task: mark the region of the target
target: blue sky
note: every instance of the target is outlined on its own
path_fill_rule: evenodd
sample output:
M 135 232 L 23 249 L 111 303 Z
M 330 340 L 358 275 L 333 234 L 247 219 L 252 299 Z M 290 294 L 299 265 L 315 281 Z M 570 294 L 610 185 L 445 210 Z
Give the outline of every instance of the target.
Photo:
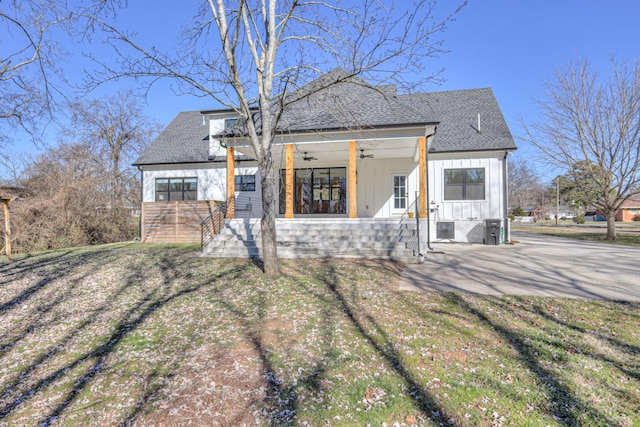
M 640 59 L 640 27 L 637 20 L 640 15 L 640 2 L 632 0 L 597 1 L 557 0 L 516 1 L 471 0 L 446 35 L 446 46 L 451 52 L 442 58 L 447 82 L 440 87 L 444 90 L 491 86 L 520 149 L 516 156 L 530 155 L 531 149 L 519 142 L 517 136 L 522 134 L 520 117 L 526 121 L 538 120 L 537 108 L 532 100 L 543 98 L 545 93 L 545 82 L 553 79 L 555 72 L 579 58 L 587 58 L 595 69 L 606 75 L 610 70 L 609 56 L 614 53 L 618 60 L 636 61 Z
M 468 6 L 463 9 L 444 35 L 444 48 L 451 52 L 425 65 L 434 68 L 446 67 L 444 74 L 445 83 L 427 88 L 435 91 L 487 87 L 492 87 L 514 136 L 521 134 L 520 118 L 529 121 L 538 119 L 533 99 L 544 97 L 544 81 L 551 79 L 557 70 L 580 57 L 589 59 L 595 69 L 607 73 L 609 54 L 615 53 L 619 60 L 635 61 L 640 59 L 640 27 L 637 22 L 640 12 L 640 3 L 636 0 L 616 0 L 605 2 L 590 0 L 539 0 L 531 1 L 509 0 L 469 0 Z M 177 47 L 176 35 L 181 24 L 193 14 L 192 10 L 185 7 L 183 2 L 164 2 L 162 7 L 146 8 L 147 2 L 137 1 L 131 14 L 122 14 L 120 21 L 125 25 L 135 27 L 142 39 L 159 46 Z M 218 107 L 211 100 L 186 96 L 174 96 L 166 83 L 154 87 L 149 94 L 146 113 L 164 126 L 181 110 L 204 110 Z M 31 141 L 25 138 L 15 141 L 13 148 L 19 150 L 33 150 Z M 516 156 L 529 155 L 530 149 L 522 145 Z M 438 3 L 438 7 L 451 7 L 453 0 Z M 124 87 L 134 83 L 122 80 L 118 85 Z M 118 87 L 113 85 L 100 90 L 115 91 Z M 94 49 L 105 49 L 101 44 L 96 43 Z M 76 66 L 76 73 L 83 67 Z

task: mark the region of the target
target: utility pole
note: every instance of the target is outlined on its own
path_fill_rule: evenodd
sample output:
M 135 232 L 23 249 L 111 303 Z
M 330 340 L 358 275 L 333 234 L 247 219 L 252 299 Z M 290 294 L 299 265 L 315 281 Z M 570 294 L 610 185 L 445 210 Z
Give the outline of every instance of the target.
M 556 228 L 558 225 L 558 218 L 560 215 L 560 177 L 556 178 Z

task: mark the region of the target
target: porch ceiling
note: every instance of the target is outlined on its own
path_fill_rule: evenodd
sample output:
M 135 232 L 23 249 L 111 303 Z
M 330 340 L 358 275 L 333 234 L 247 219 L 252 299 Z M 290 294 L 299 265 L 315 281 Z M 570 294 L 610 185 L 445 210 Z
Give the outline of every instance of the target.
M 294 145 L 294 163 L 299 164 L 303 163 L 310 166 L 316 163 L 343 163 L 349 159 L 349 141 L 356 141 L 358 158 L 363 150 L 365 155 L 373 155 L 375 159 L 408 158 L 417 158 L 418 138 L 425 136 L 425 126 L 417 129 L 404 130 L 400 132 L 396 131 L 394 136 L 380 132 L 376 135 L 371 135 L 365 138 L 359 138 L 352 135 L 337 134 L 332 136 L 322 135 L 314 135 L 303 138 L 285 138 L 281 137 L 274 141 L 273 151 L 274 163 L 279 164 L 284 164 L 285 160 L 286 145 L 290 143 Z M 254 158 L 253 149 L 249 146 L 237 144 L 230 144 L 235 146 L 237 152 Z M 318 160 L 304 161 L 305 152 L 308 157 L 314 157 Z

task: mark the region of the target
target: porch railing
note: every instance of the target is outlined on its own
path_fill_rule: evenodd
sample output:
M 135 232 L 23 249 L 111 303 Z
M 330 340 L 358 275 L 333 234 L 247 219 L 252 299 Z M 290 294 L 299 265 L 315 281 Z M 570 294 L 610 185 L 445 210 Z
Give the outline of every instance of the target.
M 219 234 L 224 226 L 227 213 L 227 203 L 221 203 L 216 205 L 212 213 L 200 223 L 201 233 L 201 252 L 211 242 L 216 234 Z
M 421 256 L 420 237 L 420 232 L 421 234 L 417 200 L 420 200 L 417 193 L 414 201 L 406 210 L 403 214 L 400 221 L 400 240 L 405 244 L 407 249 L 413 250 L 414 256 Z

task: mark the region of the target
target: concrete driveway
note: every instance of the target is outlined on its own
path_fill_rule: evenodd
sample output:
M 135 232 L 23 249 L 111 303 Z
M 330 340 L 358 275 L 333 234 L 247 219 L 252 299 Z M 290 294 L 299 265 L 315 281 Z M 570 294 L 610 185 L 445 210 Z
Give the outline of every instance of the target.
M 521 232 L 512 232 L 512 239 L 519 242 L 512 245 L 491 246 L 476 244 L 432 244 L 434 250 L 445 252 L 426 254 L 424 264 L 408 265 L 402 275 L 400 290 L 451 291 L 492 295 L 516 295 L 566 297 L 631 301 L 640 301 L 640 248 L 598 243 L 586 242 Z

